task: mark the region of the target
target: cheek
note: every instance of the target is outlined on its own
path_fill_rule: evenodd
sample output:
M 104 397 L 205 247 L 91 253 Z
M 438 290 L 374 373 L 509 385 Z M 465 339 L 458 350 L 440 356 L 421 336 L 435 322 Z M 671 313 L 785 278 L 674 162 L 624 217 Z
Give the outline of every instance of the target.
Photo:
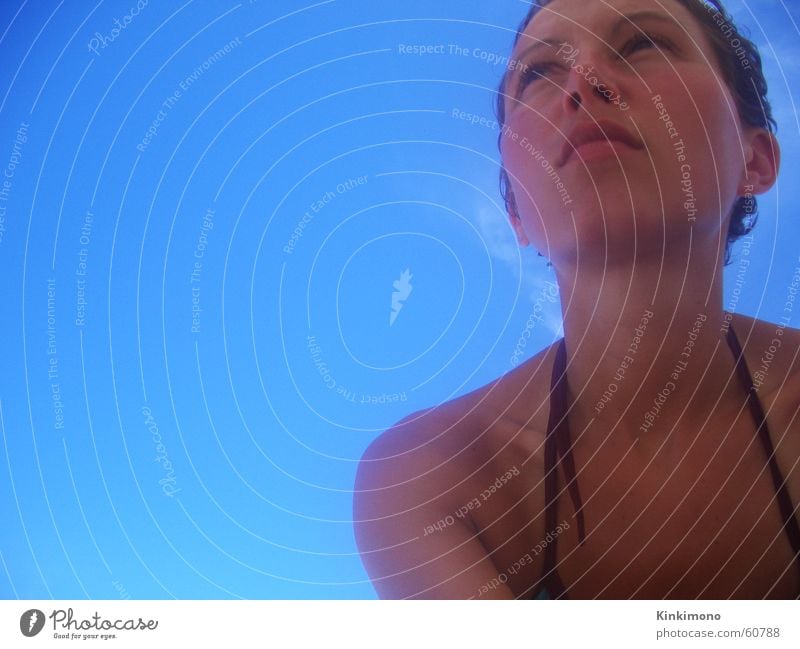
M 697 191 L 699 203 L 707 213 L 718 214 L 726 212 L 738 185 L 743 156 L 736 108 L 732 98 L 721 91 L 714 81 L 713 84 L 698 85 L 690 89 L 693 103 L 689 103 L 676 121 L 681 139 L 685 145 L 685 165 L 676 164 L 675 173 L 680 172 L 682 179 L 690 169 L 693 184 Z M 673 142 L 673 155 L 677 152 Z
M 698 65 L 679 69 L 679 76 L 654 84 L 672 116 L 677 134 L 671 134 L 669 139 L 673 145 L 682 140 L 686 147 L 685 154 L 691 158 L 690 162 L 705 174 L 711 173 L 712 177 L 725 172 L 737 158 L 742 158 L 737 109 L 733 98 L 721 79 L 717 79 L 708 69 Z M 662 134 L 666 133 L 666 126 L 662 120 L 661 125 Z
M 501 139 L 501 148 L 503 163 L 508 173 L 517 203 L 522 212 L 527 212 L 522 207 L 530 206 L 535 199 L 536 205 L 542 209 L 546 207 L 553 208 L 553 198 L 563 194 L 563 180 L 557 170 L 562 139 L 557 139 L 558 134 L 546 120 L 529 111 L 519 111 L 508 118 L 504 126 Z

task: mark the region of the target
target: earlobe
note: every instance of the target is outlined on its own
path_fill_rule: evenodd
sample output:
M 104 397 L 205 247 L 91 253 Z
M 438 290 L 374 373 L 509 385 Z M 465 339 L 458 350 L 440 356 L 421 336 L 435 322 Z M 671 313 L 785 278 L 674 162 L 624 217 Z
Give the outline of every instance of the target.
M 781 155 L 778 140 L 771 132 L 760 127 L 753 134 L 748 145 L 745 172 L 737 190 L 740 195 L 766 193 L 776 182 L 780 166 Z

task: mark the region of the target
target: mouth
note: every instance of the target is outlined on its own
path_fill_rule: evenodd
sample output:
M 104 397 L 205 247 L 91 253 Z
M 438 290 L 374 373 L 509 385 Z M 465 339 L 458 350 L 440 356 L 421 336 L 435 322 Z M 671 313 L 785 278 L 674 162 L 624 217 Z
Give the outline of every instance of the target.
M 596 122 L 579 124 L 570 131 L 561 151 L 560 167 L 578 155 L 585 161 L 598 158 L 613 156 L 625 151 L 642 149 L 644 143 L 621 126 L 613 122 L 607 121 Z
M 588 162 L 592 160 L 609 157 L 614 158 L 625 151 L 630 151 L 635 149 L 623 141 L 609 139 L 607 140 L 597 140 L 585 143 L 571 149 L 571 150 L 564 163 L 564 165 L 577 156 L 581 158 L 584 162 Z

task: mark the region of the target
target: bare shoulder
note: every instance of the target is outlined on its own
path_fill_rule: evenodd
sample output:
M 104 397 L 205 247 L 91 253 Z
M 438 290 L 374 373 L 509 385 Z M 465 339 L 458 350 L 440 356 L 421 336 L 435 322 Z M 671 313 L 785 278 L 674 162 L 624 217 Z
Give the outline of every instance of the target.
M 542 422 L 548 413 L 550 378 L 552 368 L 555 345 L 550 345 L 512 370 L 487 384 L 466 394 L 435 407 L 416 412 L 402 419 L 375 439 L 362 457 L 362 462 L 381 462 L 405 465 L 418 477 L 427 472 L 437 471 L 439 476 L 446 467 L 459 467 L 458 472 L 463 473 L 474 470 L 485 452 L 490 452 L 496 444 L 503 443 L 508 435 L 514 435 L 523 429 L 530 435 L 543 437 L 544 429 Z
M 499 574 L 491 547 L 486 544 L 483 521 L 468 515 L 453 515 L 513 465 L 534 457 L 541 444 L 538 421 L 529 411 L 536 408 L 536 396 L 541 390 L 549 350 L 543 352 L 492 382 L 442 405 L 410 414 L 377 437 L 364 452 L 359 463 L 354 488 L 353 511 L 354 529 L 359 552 L 380 597 L 465 598 L 476 596 L 498 598 L 514 597 L 506 586 L 487 592 L 481 588 Z M 542 470 L 527 464 L 525 480 L 535 481 Z M 492 500 L 492 507 L 509 508 L 497 498 Z M 479 512 L 484 518 L 492 513 L 487 505 Z M 519 485 L 523 494 L 533 489 Z M 539 501 L 538 492 L 530 497 Z
M 754 385 L 758 390 L 760 397 L 771 414 L 794 414 L 800 407 L 800 330 L 782 324 L 754 318 L 740 314 L 734 314 L 733 323 L 744 352 L 745 358 Z
M 439 407 L 417 412 L 403 419 L 380 435 L 368 446 L 359 463 L 354 487 L 353 508 L 354 533 L 361 559 L 379 596 L 384 599 L 466 599 L 478 592 L 481 585 L 495 576 L 497 571 L 469 521 L 452 519 L 452 524 L 440 524 L 455 507 L 469 473 L 466 467 L 472 454 L 469 443 L 473 415 L 458 412 L 463 408 Z M 494 593 L 498 598 L 511 598 L 511 591 Z M 434 526 L 439 530 L 436 534 L 428 533 Z

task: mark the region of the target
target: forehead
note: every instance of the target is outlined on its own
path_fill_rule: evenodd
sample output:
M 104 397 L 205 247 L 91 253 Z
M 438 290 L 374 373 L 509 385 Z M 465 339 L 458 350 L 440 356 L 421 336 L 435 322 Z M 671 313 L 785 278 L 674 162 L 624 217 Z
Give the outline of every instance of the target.
M 565 36 L 573 32 L 588 32 L 602 37 L 625 16 L 642 13 L 652 13 L 661 15 L 684 26 L 687 31 L 697 33 L 699 26 L 689 10 L 676 0 L 553 0 L 540 9 L 524 30 L 525 35 L 541 37 L 550 36 Z

